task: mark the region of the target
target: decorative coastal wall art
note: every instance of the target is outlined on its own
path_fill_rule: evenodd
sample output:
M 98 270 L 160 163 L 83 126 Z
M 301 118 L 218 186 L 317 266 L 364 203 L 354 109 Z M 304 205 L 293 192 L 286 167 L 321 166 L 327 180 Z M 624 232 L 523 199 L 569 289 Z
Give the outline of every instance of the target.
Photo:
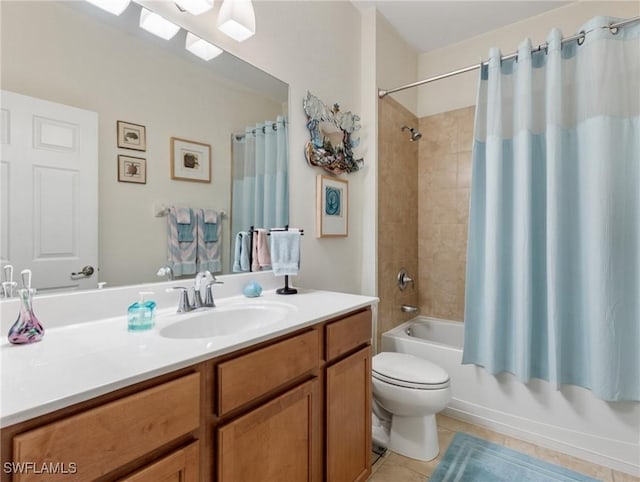
M 348 181 L 332 177 L 321 175 L 317 175 L 316 202 L 317 207 L 316 224 L 317 237 L 344 237 L 348 236 Z
M 117 121 L 117 142 L 119 148 L 123 148 L 141 151 L 146 151 L 146 130 L 145 126 L 135 124 L 122 121 Z
M 330 109 L 317 97 L 307 92 L 303 104 L 307 119 L 307 125 L 312 139 L 305 145 L 305 154 L 307 161 L 310 165 L 321 167 L 335 175 L 355 172 L 362 168 L 365 160 L 354 158 L 353 149 L 359 145 L 359 138 L 353 138 L 352 134 L 362 127 L 357 123 L 361 117 L 350 112 L 341 112 L 337 103 Z
M 208 144 L 172 137 L 171 140 L 171 178 L 177 180 L 211 183 L 211 146 Z
M 126 182 L 146 184 L 146 160 L 147 159 L 123 155 L 118 155 L 118 182 Z

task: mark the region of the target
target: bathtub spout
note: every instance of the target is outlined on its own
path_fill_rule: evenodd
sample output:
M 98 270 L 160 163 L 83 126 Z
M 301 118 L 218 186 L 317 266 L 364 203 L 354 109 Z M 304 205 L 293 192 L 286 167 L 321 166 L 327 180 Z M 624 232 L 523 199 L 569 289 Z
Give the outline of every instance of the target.
M 404 304 L 401 307 L 401 311 L 405 313 L 417 313 L 419 310 L 419 308 L 415 306 Z

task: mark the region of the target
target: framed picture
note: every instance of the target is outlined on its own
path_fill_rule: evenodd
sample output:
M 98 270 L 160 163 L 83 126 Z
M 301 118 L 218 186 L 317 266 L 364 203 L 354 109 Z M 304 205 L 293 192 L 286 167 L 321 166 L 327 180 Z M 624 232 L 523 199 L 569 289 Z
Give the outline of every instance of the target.
M 348 236 L 348 182 L 349 181 L 321 175 L 317 175 L 316 198 L 317 211 L 316 222 L 317 237 L 344 237 Z
M 134 157 L 123 155 L 118 155 L 118 182 L 128 182 L 146 184 L 146 160 L 143 158 Z
M 118 147 L 123 148 L 142 151 L 146 151 L 146 129 L 144 126 L 121 121 L 117 121 L 117 131 Z
M 171 179 L 211 183 L 211 146 L 208 144 L 171 137 Z

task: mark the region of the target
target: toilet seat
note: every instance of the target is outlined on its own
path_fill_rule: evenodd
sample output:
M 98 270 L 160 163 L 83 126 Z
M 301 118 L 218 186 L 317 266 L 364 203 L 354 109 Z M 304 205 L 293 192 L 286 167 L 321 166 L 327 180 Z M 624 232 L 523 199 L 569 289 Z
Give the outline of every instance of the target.
M 422 390 L 435 390 L 447 388 L 450 384 L 450 380 L 446 371 L 438 365 L 416 356 L 404 353 L 388 352 L 383 352 L 374 356 L 372 362 L 372 374 L 373 378 L 389 384 L 407 388 Z

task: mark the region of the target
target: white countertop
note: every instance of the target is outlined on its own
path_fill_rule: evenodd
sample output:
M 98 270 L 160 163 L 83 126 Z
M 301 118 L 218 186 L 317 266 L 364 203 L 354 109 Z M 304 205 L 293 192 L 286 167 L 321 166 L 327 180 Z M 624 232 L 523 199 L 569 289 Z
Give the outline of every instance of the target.
M 242 296 L 223 298 L 216 301 L 219 307 L 241 303 L 284 303 L 290 305 L 286 319 L 266 327 L 225 336 L 195 339 L 174 339 L 161 336 L 159 330 L 187 315 L 177 315 L 174 308 L 163 308 L 158 310 L 155 329 L 144 332 L 128 332 L 126 315 L 46 329 L 43 341 L 29 345 L 10 345 L 5 336 L 0 345 L 1 389 L 0 400 L 0 427 L 4 427 L 78 403 L 142 381 L 276 337 L 376 303 L 378 298 L 333 292 L 299 289 L 298 295 L 286 296 L 276 295 L 274 290 L 263 292 L 262 297 L 249 299 Z

